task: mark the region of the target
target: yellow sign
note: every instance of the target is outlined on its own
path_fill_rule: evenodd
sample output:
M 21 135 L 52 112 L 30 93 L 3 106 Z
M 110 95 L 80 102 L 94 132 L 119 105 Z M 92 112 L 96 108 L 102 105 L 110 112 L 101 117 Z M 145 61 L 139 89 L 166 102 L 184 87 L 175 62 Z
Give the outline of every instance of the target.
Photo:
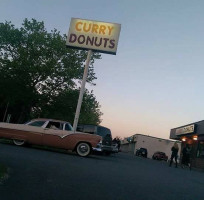
M 72 18 L 71 21 L 67 39 L 66 44 L 68 47 L 72 47 L 76 48 L 85 49 L 89 50 L 89 49 L 101 52 L 112 54 L 116 54 L 119 37 L 121 26 L 120 24 L 95 21 L 80 19 Z

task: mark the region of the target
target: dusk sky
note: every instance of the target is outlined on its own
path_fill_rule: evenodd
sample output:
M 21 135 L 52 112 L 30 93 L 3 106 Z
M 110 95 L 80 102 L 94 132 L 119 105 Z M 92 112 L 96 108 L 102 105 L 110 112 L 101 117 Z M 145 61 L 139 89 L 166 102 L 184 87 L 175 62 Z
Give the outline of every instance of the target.
M 97 77 L 96 86 L 85 85 L 88 89 L 93 90 L 95 95 L 101 106 L 101 110 L 103 113 L 101 125 L 105 126 L 111 129 L 113 136 L 127 137 L 137 133 L 149 135 L 164 138 L 169 138 L 170 129 L 197 121 L 204 120 L 204 94 L 203 90 L 204 86 L 204 0 L 104 0 L 100 1 L 96 0 L 0 0 L 0 22 L 11 21 L 16 27 L 20 27 L 25 18 L 29 19 L 34 18 L 39 21 L 44 21 L 48 31 L 55 28 L 63 34 L 68 33 L 71 17 L 108 22 L 112 22 L 121 24 L 121 30 L 118 47 L 117 55 L 102 54 L 102 59 L 95 62 L 94 67 Z

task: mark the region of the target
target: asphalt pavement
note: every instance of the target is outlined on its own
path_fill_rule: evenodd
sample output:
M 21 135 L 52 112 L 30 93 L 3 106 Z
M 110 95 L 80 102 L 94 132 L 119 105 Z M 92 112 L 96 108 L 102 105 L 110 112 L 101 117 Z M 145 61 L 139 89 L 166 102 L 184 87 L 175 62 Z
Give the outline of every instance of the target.
M 120 153 L 109 156 L 93 155 L 87 158 L 83 158 L 71 153 L 51 151 L 28 147 L 19 147 L 8 144 L 0 144 L 0 163 L 9 166 L 9 177 L 0 184 L 0 200 L 90 200 L 175 200 L 204 200 L 204 173 L 193 170 L 169 167 L 167 163 L 138 157 L 125 153 Z

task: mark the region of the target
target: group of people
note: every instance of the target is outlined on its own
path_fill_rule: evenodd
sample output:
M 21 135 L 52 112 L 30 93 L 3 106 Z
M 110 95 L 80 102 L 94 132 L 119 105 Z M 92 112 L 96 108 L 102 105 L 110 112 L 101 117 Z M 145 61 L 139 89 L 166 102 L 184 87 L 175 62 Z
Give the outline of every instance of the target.
M 190 153 L 191 149 L 189 145 L 187 143 L 182 150 L 182 154 L 181 167 L 184 168 L 184 166 L 189 166 L 190 168 Z M 177 163 L 178 155 L 179 147 L 177 142 L 176 141 L 171 149 L 172 152 L 169 166 L 171 167 L 171 166 L 173 162 L 174 159 L 175 161 L 175 166 L 177 169 L 178 165 L 178 161 Z

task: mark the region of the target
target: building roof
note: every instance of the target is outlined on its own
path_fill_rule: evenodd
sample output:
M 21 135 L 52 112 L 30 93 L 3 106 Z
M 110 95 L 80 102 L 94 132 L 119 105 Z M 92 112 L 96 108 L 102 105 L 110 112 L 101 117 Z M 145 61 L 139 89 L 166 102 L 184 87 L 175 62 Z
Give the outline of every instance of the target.
M 171 130 L 180 128 L 194 124 L 204 123 L 204 120 L 199 120 L 201 121 L 194 122 L 187 124 L 174 128 L 171 129 Z
M 175 142 L 175 140 L 172 139 L 163 139 L 163 138 L 159 138 L 154 136 L 149 136 L 149 135 L 139 134 L 138 133 L 131 136 L 130 137 L 125 138 L 125 140 L 123 140 L 123 144 L 130 143 L 128 142 L 127 138 L 130 138 L 133 137 L 133 139 L 134 139 L 134 136 L 137 136 L 140 135 L 140 136 L 145 136 L 145 137 L 154 138 L 159 140 L 163 140 L 163 141 L 170 141 L 170 142 Z M 133 140 L 134 141 L 134 140 Z

